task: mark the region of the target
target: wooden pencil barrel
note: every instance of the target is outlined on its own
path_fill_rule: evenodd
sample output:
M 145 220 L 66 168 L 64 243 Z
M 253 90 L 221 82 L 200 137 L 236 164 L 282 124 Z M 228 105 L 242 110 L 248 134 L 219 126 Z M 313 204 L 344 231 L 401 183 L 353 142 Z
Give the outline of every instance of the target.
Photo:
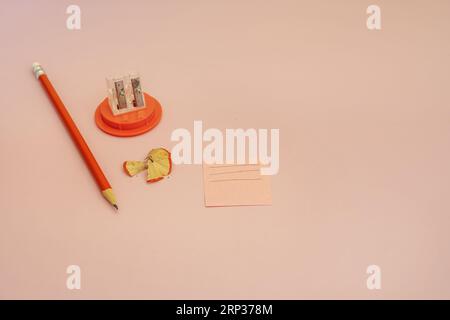
M 105 176 L 77 127 L 59 96 L 49 80 L 46 74 L 39 75 L 39 80 L 44 88 L 58 113 L 62 119 L 72 139 L 77 146 L 85 162 L 99 187 L 102 191 L 111 188 L 111 187 Z

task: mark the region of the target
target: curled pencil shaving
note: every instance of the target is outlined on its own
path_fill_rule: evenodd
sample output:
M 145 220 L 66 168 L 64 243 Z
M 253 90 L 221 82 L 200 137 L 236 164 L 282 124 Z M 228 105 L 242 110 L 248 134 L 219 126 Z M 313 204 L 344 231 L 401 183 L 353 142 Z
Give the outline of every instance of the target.
M 167 176 L 171 173 L 172 165 L 171 156 L 170 152 L 163 148 L 157 148 L 150 151 L 144 161 L 125 161 L 123 165 L 124 171 L 130 176 L 134 176 L 147 169 L 147 182 L 150 183 L 156 182 L 162 180 L 166 176 Z

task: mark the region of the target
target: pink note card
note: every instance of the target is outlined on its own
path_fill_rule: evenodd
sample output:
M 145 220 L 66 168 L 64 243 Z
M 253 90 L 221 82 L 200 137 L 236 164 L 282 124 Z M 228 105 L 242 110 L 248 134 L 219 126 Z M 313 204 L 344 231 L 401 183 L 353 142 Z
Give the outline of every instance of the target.
M 261 175 L 260 170 L 261 166 L 257 164 L 231 165 L 211 165 L 203 164 L 204 193 L 205 207 L 229 206 L 272 205 L 272 199 L 270 185 L 270 177 L 266 175 Z

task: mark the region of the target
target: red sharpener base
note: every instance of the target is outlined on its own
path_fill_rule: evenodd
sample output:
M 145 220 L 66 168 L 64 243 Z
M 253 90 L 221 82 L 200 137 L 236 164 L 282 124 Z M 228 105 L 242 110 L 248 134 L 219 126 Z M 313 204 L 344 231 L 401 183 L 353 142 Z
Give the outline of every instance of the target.
M 112 112 L 107 98 L 104 99 L 95 112 L 95 121 L 98 127 L 103 131 L 111 135 L 121 137 L 129 137 L 139 135 L 149 131 L 155 127 L 160 122 L 162 115 L 162 108 L 159 102 L 154 98 L 148 94 L 144 93 L 146 107 L 140 109 L 122 114 L 114 115 Z

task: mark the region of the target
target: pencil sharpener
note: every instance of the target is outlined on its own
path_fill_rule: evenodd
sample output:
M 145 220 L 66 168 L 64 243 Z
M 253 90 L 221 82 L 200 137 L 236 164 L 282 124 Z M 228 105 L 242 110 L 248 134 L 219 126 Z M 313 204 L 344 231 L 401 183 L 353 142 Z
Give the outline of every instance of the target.
M 107 89 L 107 96 L 100 104 L 97 108 L 95 114 L 95 121 L 98 127 L 103 131 L 114 136 L 125 137 L 140 135 L 154 128 L 159 122 L 162 116 L 162 108 L 159 102 L 153 97 L 143 91 L 141 84 L 141 78 L 137 73 L 128 75 L 106 79 Z

